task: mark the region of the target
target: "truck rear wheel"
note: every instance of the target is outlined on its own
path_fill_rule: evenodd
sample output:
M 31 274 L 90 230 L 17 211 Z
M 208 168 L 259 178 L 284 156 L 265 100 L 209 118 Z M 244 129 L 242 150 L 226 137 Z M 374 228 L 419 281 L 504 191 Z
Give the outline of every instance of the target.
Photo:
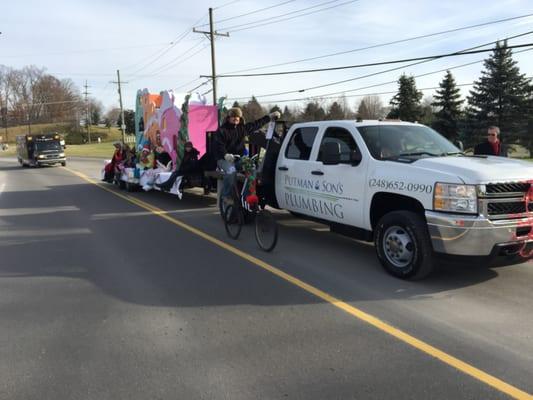
M 402 279 L 421 279 L 429 275 L 433 269 L 433 252 L 426 224 L 423 218 L 419 215 L 413 212 L 407 211 L 395 211 L 387 214 L 380 219 L 375 229 L 375 246 L 378 258 L 383 267 L 392 275 Z

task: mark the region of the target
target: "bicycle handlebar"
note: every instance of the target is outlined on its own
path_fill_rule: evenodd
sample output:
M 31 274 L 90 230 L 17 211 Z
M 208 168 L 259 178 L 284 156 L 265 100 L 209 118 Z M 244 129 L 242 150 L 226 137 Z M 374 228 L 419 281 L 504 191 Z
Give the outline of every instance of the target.
M 231 154 L 234 158 L 235 159 L 239 159 L 243 157 L 244 157 L 246 156 L 242 156 L 237 154 Z M 248 157 L 252 160 L 254 160 L 258 158 L 259 157 L 259 153 L 256 154 L 251 157 Z

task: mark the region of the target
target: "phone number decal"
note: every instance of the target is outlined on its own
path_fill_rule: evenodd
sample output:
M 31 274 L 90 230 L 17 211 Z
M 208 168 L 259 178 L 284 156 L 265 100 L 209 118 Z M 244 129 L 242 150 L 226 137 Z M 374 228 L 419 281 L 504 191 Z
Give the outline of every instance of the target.
M 369 187 L 372 188 L 378 187 L 377 188 L 394 190 L 411 192 L 428 193 L 428 194 L 432 193 L 433 187 L 432 185 L 426 184 L 408 183 L 401 181 L 394 181 L 383 179 L 376 179 L 374 178 L 369 180 Z

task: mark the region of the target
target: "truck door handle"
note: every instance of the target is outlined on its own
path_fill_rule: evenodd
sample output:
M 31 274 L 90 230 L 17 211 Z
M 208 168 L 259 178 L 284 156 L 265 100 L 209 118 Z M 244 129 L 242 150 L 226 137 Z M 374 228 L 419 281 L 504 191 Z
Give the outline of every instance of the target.
M 319 170 L 315 170 L 311 172 L 313 175 L 323 175 L 325 174 L 321 171 Z
M 279 168 L 278 166 L 278 170 L 283 171 L 288 171 L 288 167 L 284 166 L 280 166 Z

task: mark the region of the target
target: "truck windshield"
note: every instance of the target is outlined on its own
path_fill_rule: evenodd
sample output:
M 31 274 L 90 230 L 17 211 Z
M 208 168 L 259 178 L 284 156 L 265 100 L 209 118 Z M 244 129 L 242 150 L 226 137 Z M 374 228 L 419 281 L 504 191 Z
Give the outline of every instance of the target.
M 369 150 L 374 158 L 379 160 L 390 159 L 395 159 L 401 157 L 422 157 L 443 156 L 457 154 L 461 154 L 460 150 L 445 138 L 435 131 L 423 125 L 378 125 L 372 126 L 357 127 L 361 134 Z
M 61 146 L 59 142 L 60 141 L 51 140 L 49 141 L 36 141 L 35 143 L 35 147 L 37 151 L 61 151 Z

